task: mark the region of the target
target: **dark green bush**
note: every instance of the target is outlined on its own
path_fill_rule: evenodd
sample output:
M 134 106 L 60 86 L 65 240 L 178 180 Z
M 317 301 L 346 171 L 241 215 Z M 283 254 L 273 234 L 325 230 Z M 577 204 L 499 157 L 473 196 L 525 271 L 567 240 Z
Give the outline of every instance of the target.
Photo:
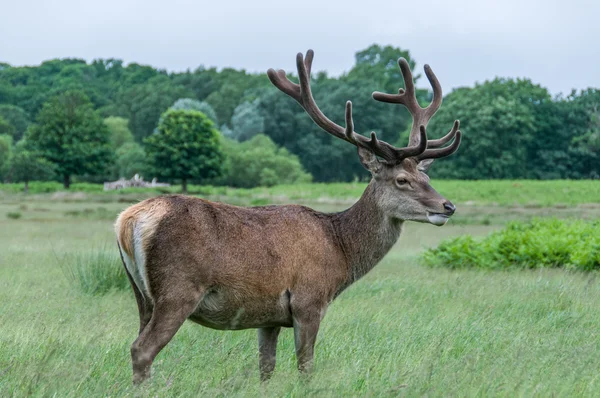
M 483 239 L 479 240 L 467 235 L 443 241 L 437 248 L 427 250 L 422 257 L 424 263 L 431 266 L 442 266 L 452 268 L 478 268 L 497 269 L 520 268 L 562 267 L 583 270 L 600 269 L 600 222 L 589 222 L 580 220 L 538 219 L 528 223 L 520 222 L 511 222 L 505 229 L 493 233 Z
M 305 172 L 297 156 L 292 154 L 285 148 L 280 148 L 267 136 L 259 134 L 242 143 L 228 139 L 223 140 L 226 159 L 223 176 L 216 182 L 220 184 L 234 187 L 249 188 L 261 186 L 273 186 L 281 184 L 287 184 L 306 183 L 312 180 L 311 175 Z

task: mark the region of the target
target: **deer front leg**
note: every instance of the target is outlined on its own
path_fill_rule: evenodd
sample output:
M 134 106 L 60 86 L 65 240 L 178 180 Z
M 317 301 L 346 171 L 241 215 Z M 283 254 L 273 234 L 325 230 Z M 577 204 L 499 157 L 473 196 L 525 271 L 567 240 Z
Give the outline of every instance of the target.
M 262 328 L 258 329 L 259 360 L 260 376 L 261 381 L 267 381 L 272 376 L 276 363 L 276 349 L 278 338 L 281 328 L 279 327 L 270 327 L 268 328 Z
M 295 314 L 293 318 L 294 335 L 298 369 L 303 374 L 311 374 L 313 367 L 314 348 L 321 320 L 326 309 L 318 307 L 311 307 L 313 308 L 303 310 Z

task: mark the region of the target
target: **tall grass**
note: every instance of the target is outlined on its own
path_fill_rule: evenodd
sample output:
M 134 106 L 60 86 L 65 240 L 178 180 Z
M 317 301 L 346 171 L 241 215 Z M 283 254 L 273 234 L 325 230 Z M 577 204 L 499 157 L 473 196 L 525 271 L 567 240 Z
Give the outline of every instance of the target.
M 82 251 L 65 255 L 62 259 L 59 259 L 59 264 L 65 276 L 78 290 L 87 295 L 102 295 L 114 290 L 124 290 L 128 288 L 129 284 L 126 273 L 118 254 L 115 249 L 109 249 L 105 247 L 93 249 L 89 251 Z

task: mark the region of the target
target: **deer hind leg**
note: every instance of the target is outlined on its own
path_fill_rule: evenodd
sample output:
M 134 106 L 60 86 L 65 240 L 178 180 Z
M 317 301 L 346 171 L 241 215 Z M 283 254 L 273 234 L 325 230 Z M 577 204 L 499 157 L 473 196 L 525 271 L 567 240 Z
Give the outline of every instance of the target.
M 278 338 L 281 328 L 279 327 L 271 327 L 267 328 L 262 328 L 258 329 L 259 359 L 260 377 L 261 381 L 267 381 L 272 375 L 274 371 L 276 363 L 276 349 Z
M 195 309 L 199 301 L 197 295 L 186 300 L 179 299 L 175 300 L 157 300 L 153 309 L 151 319 L 131 346 L 131 352 L 134 384 L 138 384 L 147 379 L 150 375 L 150 371 L 153 361 L 159 352 L 165 347 L 185 321 Z

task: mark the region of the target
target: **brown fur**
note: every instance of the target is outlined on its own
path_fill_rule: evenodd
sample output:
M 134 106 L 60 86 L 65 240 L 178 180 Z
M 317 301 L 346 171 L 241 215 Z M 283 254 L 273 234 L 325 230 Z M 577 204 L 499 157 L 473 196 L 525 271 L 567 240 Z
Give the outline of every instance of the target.
M 326 214 L 298 205 L 245 208 L 179 195 L 166 196 L 147 200 L 131 207 L 119 216 L 116 227 L 120 246 L 124 254 L 135 259 L 136 267 L 131 273 L 134 280 L 138 274 L 147 279 L 145 284 L 132 282 L 140 311 L 140 335 L 132 347 L 135 382 L 147 379 L 152 361 L 186 319 L 208 327 L 224 330 L 259 328 L 261 378 L 267 379 L 274 368 L 276 340 L 281 327 L 294 327 L 299 369 L 309 370 L 312 363 L 314 343 L 320 322 L 328 306 L 345 288 L 365 274 L 378 263 L 398 239 L 405 218 L 394 211 L 420 215 L 429 212 L 443 212 L 444 199 L 429 186 L 427 177 L 408 161 L 401 165 L 379 165 L 377 174 L 359 201 L 352 208 L 340 213 Z M 409 179 L 415 188 L 400 187 L 395 183 L 397 174 Z M 140 220 L 144 220 L 142 232 L 138 232 Z M 137 233 L 143 237 L 137 241 L 131 237 Z

